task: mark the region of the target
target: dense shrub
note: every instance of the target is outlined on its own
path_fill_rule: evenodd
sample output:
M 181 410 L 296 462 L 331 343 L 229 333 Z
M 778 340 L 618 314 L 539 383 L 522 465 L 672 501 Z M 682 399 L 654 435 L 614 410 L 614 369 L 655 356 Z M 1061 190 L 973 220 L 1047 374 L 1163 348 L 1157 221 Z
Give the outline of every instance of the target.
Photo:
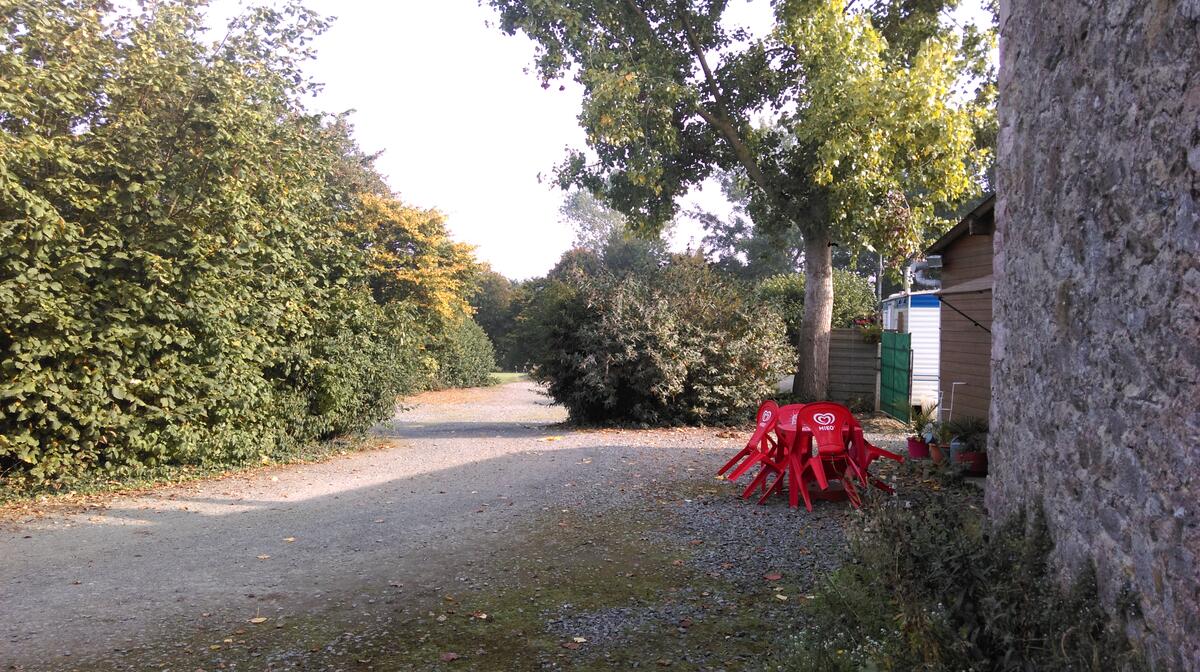
M 833 284 L 833 305 L 832 328 L 852 327 L 856 318 L 873 315 L 878 311 L 878 302 L 870 283 L 866 278 L 845 269 L 834 269 L 832 278 Z M 801 320 L 804 313 L 805 278 L 804 274 L 783 274 L 770 277 L 759 283 L 756 293 L 759 300 L 776 308 L 784 318 L 788 328 L 789 342 L 797 344 Z
M 1085 567 L 1069 591 L 1064 591 L 1051 560 L 1052 544 L 1043 518 L 1018 519 L 993 528 L 985 516 L 980 495 L 973 487 L 957 486 L 933 493 L 910 472 L 901 490 L 913 503 L 902 508 L 892 497 L 868 507 L 852 538 L 852 560 L 835 572 L 808 605 L 808 626 L 791 651 L 784 667 L 797 670 L 921 670 L 953 672 L 964 670 L 1142 670 L 1146 663 L 1099 603 L 1093 571 Z
M 448 331 L 440 342 L 434 344 L 432 350 L 437 366 L 434 379 L 434 386 L 442 388 L 453 387 L 476 387 L 491 384 L 491 375 L 496 369 L 496 364 L 493 346 L 485 331 L 472 319 L 467 317 L 462 319 Z
M 683 423 L 723 423 L 743 421 L 762 397 L 770 391 L 791 360 L 779 318 L 769 311 L 762 311 L 740 286 L 712 269 L 702 258 L 678 256 L 662 268 L 647 268 L 622 274 L 605 271 L 594 274 L 576 272 L 562 279 L 548 280 L 518 325 L 536 341 L 532 355 L 535 378 L 548 384 L 551 396 L 567 407 L 573 420 L 588 423 L 641 423 L 655 425 Z
M 8 2 L 0 10 L 0 475 L 31 482 L 63 478 L 91 470 L 121 475 L 145 467 L 184 463 L 230 463 L 271 456 L 299 442 L 363 428 L 392 411 L 395 397 L 429 376 L 421 351 L 439 335 L 425 317 L 460 289 L 462 253 L 439 239 L 440 220 L 423 214 L 397 216 L 406 227 L 376 227 L 390 197 L 369 159 L 356 149 L 343 122 L 307 112 L 300 101 L 313 89 L 299 71 L 311 37 L 325 27 L 321 19 L 293 5 L 252 11 L 233 22 L 221 45 L 207 42 L 198 3 L 166 0 L 131 18 L 106 14 L 104 2 Z M 428 292 L 412 275 L 437 278 L 439 292 Z M 398 250 L 382 269 L 380 249 Z M 399 269 L 392 284 L 374 282 Z M 422 253 L 435 245 L 442 256 Z

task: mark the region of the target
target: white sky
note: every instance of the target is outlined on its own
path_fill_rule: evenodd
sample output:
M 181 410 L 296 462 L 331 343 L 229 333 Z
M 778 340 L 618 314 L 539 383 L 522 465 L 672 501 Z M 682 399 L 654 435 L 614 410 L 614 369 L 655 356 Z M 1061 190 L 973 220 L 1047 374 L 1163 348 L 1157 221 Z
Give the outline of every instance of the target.
M 477 255 L 507 277 L 520 279 L 544 274 L 570 245 L 574 235 L 557 214 L 564 194 L 551 184 L 554 166 L 564 158 L 566 147 L 584 148 L 584 135 L 576 121 L 582 93 L 573 82 L 543 90 L 536 75 L 524 71 L 532 65 L 534 47 L 524 36 L 505 37 L 494 24 L 492 11 L 473 0 L 308 0 L 305 5 L 321 14 L 338 17 L 329 31 L 317 41 L 318 57 L 308 70 L 325 87 L 311 107 L 333 113 L 352 109 L 357 141 L 366 152 L 385 151 L 376 164 L 406 203 L 443 210 L 454 238 L 476 246 Z M 771 25 L 771 10 L 767 0 L 734 0 L 728 14 L 735 23 L 763 31 Z M 246 0 L 213 0 L 209 24 L 222 25 Z M 680 249 L 703 235 L 699 225 L 684 221 L 676 229 L 674 245 Z M 715 186 L 687 199 L 715 210 L 725 208 L 719 190 Z

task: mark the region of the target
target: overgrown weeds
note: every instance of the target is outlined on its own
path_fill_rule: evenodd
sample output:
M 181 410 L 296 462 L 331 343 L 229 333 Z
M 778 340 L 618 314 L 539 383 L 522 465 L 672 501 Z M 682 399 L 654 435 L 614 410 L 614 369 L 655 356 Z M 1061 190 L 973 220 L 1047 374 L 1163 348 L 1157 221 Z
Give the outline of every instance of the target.
M 1040 511 L 999 525 L 988 524 L 977 489 L 908 468 L 902 477 L 904 498 L 879 498 L 866 508 L 852 536 L 852 560 L 830 576 L 809 606 L 811 626 L 785 656 L 788 670 L 1145 670 L 1145 658 L 1121 632 L 1120 621 L 1134 613 L 1109 614 L 1100 604 L 1093 568 L 1085 567 L 1066 591 L 1051 560 L 1052 540 Z

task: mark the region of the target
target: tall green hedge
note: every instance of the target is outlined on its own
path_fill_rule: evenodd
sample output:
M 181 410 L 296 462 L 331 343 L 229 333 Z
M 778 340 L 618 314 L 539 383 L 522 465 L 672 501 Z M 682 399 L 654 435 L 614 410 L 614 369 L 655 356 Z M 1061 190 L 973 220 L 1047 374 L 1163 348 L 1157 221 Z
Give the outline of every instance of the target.
M 300 442 L 361 429 L 392 411 L 396 394 L 412 390 L 427 375 L 421 354 L 430 338 L 404 301 L 378 304 L 368 287 L 366 253 L 339 226 L 355 216 L 360 192 L 380 192 L 383 183 L 350 139 L 344 123 L 307 112 L 299 101 L 312 90 L 298 69 L 323 21 L 297 6 L 254 10 L 234 21 L 220 45 L 209 46 L 197 1 L 159 1 L 140 15 L 117 17 L 90 0 L 17 0 L 0 5 L 0 476 L 40 481 L 97 470 L 116 474 L 158 464 L 234 462 L 269 456 Z

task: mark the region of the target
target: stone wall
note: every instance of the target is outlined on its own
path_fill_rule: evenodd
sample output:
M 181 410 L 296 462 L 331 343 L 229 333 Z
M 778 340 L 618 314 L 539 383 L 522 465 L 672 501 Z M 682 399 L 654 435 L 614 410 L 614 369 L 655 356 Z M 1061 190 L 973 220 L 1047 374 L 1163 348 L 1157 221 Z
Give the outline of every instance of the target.
M 1144 614 L 1129 625 L 1163 669 L 1200 671 L 1200 69 L 1200 0 L 1001 0 L 1000 120 L 991 425 L 991 468 L 987 496 L 989 510 L 1000 517 L 1043 503 L 1066 574 L 1094 562 L 1106 602 L 1116 605 L 1121 589 L 1131 588 Z

